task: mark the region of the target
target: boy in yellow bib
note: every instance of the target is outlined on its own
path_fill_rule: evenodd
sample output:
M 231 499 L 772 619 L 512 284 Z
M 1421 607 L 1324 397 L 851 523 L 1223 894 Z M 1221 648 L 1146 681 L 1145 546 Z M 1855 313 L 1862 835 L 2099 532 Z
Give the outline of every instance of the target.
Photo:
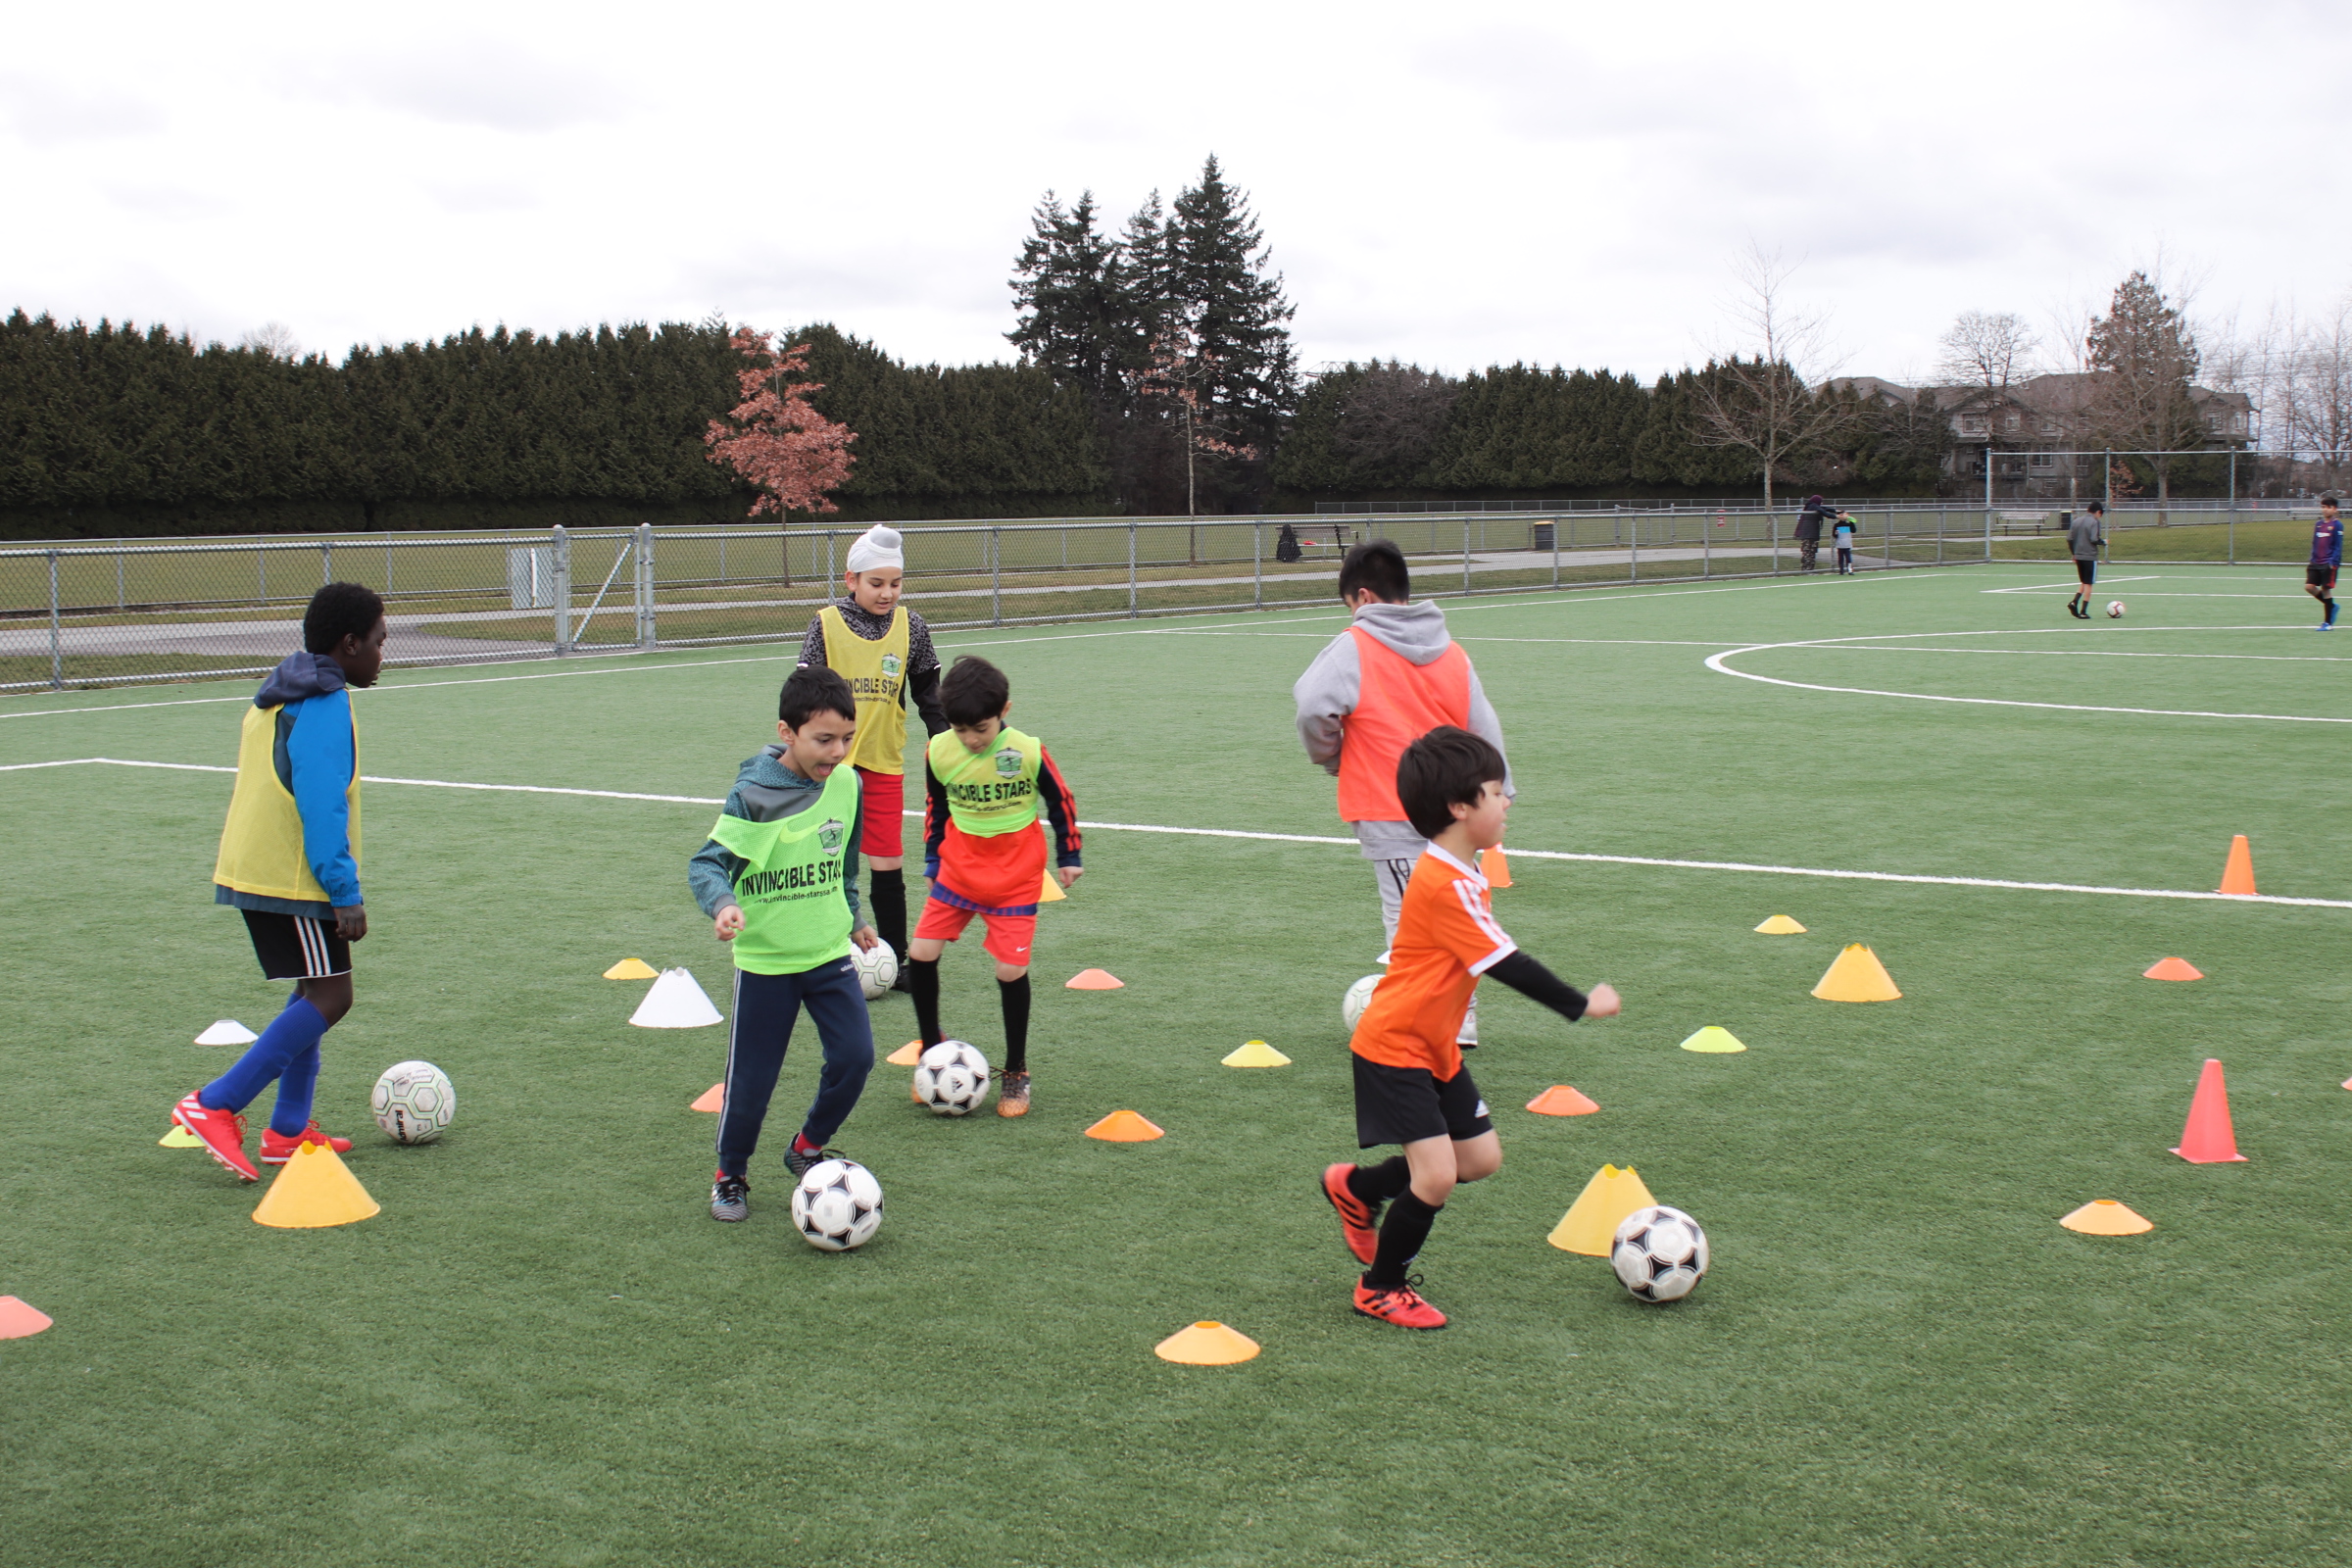
M 948 728 L 938 696 L 941 667 L 923 617 L 900 603 L 904 588 L 903 537 L 894 529 L 876 524 L 851 544 L 845 576 L 848 594 L 816 613 L 804 639 L 799 664 L 831 668 L 847 681 L 858 705 L 856 741 L 849 759 L 860 785 L 859 848 L 870 874 L 870 909 L 874 926 L 899 962 L 896 990 L 908 990 L 906 907 L 904 874 L 905 773 L 908 709 L 920 714 L 928 736 Z

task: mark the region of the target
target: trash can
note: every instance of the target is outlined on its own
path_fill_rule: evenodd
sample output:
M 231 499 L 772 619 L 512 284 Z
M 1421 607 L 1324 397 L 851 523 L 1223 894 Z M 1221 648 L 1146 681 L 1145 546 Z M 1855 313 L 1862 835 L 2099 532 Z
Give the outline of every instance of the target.
M 1555 547 L 1555 523 L 1549 521 L 1531 524 L 1529 549 L 1539 552 L 1551 552 Z

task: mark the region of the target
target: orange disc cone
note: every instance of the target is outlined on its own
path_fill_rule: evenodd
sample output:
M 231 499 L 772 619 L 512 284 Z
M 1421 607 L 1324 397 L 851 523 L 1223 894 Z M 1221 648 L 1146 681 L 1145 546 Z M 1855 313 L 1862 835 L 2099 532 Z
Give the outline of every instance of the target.
M 1258 1343 L 1218 1321 L 1201 1321 L 1189 1326 L 1156 1345 L 1153 1351 L 1161 1358 L 1176 1363 L 1194 1365 L 1222 1365 L 1239 1363 L 1255 1357 L 1261 1351 Z
M 0 1296 L 0 1339 L 22 1338 L 37 1334 L 52 1326 L 53 1319 L 13 1295 Z
M 1839 1002 L 1868 1003 L 1898 1000 L 1902 995 L 1873 950 L 1862 944 L 1852 944 L 1845 948 L 1811 993 L 1815 998 Z
M 2233 837 L 2227 860 L 2224 876 L 2218 891 L 2226 895 L 2254 896 L 2257 891 L 2251 859 L 2249 840 L 2246 835 L 2238 834 Z
M 1595 1113 L 1601 1108 L 1597 1103 L 1571 1086 L 1551 1086 L 1527 1104 L 1527 1110 L 1539 1114 L 1560 1116 L 1573 1116 Z
M 1506 857 L 1501 847 L 1497 846 L 1480 852 L 1480 872 L 1487 880 L 1491 888 L 1510 888 L 1513 884 L 1509 870 Z
M 280 1228 L 323 1228 L 360 1221 L 380 1212 L 380 1208 L 327 1145 L 307 1143 L 300 1145 L 255 1209 L 253 1217 L 256 1223 Z
M 2061 1218 L 2059 1222 L 2063 1227 L 2085 1235 L 2116 1236 L 2140 1234 L 2154 1229 L 2152 1223 L 2126 1205 L 2111 1200 L 2099 1200 L 2084 1204 Z
M 691 1102 L 690 1109 L 700 1112 L 716 1113 L 722 1110 L 724 1098 L 724 1082 L 714 1085 L 707 1092 Z
M 2176 956 L 2167 956 L 2143 971 L 2143 978 L 2164 981 L 2194 981 L 2204 978 L 2203 973 L 2185 960 Z
M 1067 989 L 1086 990 L 1106 990 L 1123 988 L 1125 983 L 1102 968 L 1087 968 L 1064 984 Z
M 2171 1151 L 2191 1163 L 2241 1162 L 2246 1158 L 2236 1151 L 2222 1063 L 2218 1059 L 2208 1058 L 2203 1066 L 2182 1135 L 2182 1143 Z
M 1137 1142 L 1156 1140 L 1164 1136 L 1162 1129 L 1132 1110 L 1120 1109 L 1111 1113 L 1085 1130 L 1085 1136 L 1102 1141 Z
M 886 1058 L 889 1064 L 910 1066 L 919 1064 L 923 1047 L 919 1039 L 907 1043 Z

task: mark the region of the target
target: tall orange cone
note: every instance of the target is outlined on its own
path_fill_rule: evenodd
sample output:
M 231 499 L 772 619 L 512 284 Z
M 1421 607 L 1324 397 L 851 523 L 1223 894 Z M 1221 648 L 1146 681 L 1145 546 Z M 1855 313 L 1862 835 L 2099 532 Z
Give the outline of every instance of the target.
M 2184 1128 L 2181 1144 L 2171 1151 L 2185 1160 L 2196 1163 L 2242 1162 L 2246 1158 L 2236 1151 L 2222 1063 L 2218 1059 L 2208 1058 L 2203 1066 Z
M 1480 852 L 1480 872 L 1487 880 L 1491 888 L 1509 888 L 1513 885 L 1504 852 L 1499 845 Z
M 0 1339 L 22 1338 L 40 1333 L 52 1326 L 53 1319 L 13 1295 L 0 1296 Z
M 2253 896 L 2257 893 L 2255 878 L 2251 862 L 2250 847 L 2247 835 L 2239 834 L 2233 837 L 2227 860 L 2224 876 L 2218 891 L 2225 895 Z

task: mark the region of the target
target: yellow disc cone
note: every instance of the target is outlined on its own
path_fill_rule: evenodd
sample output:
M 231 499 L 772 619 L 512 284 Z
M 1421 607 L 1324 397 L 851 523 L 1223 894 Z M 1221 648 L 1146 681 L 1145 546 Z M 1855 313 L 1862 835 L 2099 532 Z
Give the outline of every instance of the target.
M 253 1212 L 255 1222 L 278 1228 L 322 1228 L 357 1222 L 380 1212 L 380 1208 L 330 1148 L 322 1144 L 306 1143 L 299 1146 Z
M 172 1128 L 159 1142 L 159 1147 L 170 1148 L 203 1148 L 202 1142 L 186 1129 L 174 1123 Z
M 617 962 L 604 972 L 602 977 L 612 980 L 640 980 L 657 978 L 659 972 L 639 958 L 629 957 Z
M 1738 1038 L 1722 1027 L 1709 1025 L 1700 1029 L 1681 1043 L 1680 1049 L 1689 1052 L 1707 1054 L 1732 1054 L 1743 1052 L 1747 1049 Z
M 1039 898 L 1040 903 L 1064 901 L 1067 896 L 1059 884 L 1053 868 L 1049 867 L 1045 872 Z
M 2061 1218 L 2059 1222 L 2064 1228 L 2089 1235 L 2114 1236 L 2140 1234 L 2154 1229 L 2152 1223 L 2123 1203 L 2108 1199 L 2086 1203 Z
M 1154 1348 L 1155 1354 L 1168 1361 L 1193 1365 L 1222 1365 L 1239 1363 L 1255 1357 L 1261 1351 L 1258 1343 L 1218 1321 L 1200 1321 L 1189 1326 L 1159 1343 Z
M 1816 998 L 1838 1002 L 1864 1003 L 1897 1000 L 1902 994 L 1873 951 L 1867 945 L 1853 944 L 1844 949 L 1810 994 Z
M 1783 914 L 1775 914 L 1752 929 L 1757 933 L 1778 935 L 1787 934 L 1804 934 L 1807 928 L 1790 917 Z
M 1290 1065 L 1293 1060 L 1260 1040 L 1252 1040 L 1222 1058 L 1222 1065 L 1239 1068 L 1277 1067 Z
M 1608 1256 L 1618 1225 L 1635 1210 L 1653 1205 L 1655 1200 L 1633 1167 L 1620 1168 L 1604 1163 L 1547 1238 L 1551 1247 L 1588 1255 Z

